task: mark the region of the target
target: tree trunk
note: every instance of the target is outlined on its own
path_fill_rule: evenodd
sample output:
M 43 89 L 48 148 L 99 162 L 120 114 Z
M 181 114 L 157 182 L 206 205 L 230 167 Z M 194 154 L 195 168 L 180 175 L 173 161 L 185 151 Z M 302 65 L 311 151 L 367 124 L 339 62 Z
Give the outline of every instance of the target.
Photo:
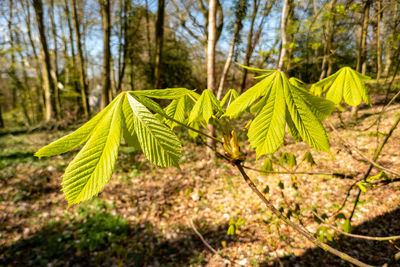
M 323 54 L 323 58 L 321 68 L 320 80 L 324 79 L 327 75 L 326 75 L 330 66 L 332 66 L 329 61 L 332 61 L 331 56 L 330 58 L 331 48 L 335 31 L 336 13 L 335 14 L 336 6 L 336 0 L 332 0 L 330 7 L 330 11 L 333 15 L 332 19 L 329 19 L 327 23 L 327 32 L 324 44 Z
M 128 43 L 127 37 L 128 29 L 128 17 L 127 15 L 128 11 L 128 7 L 129 1 L 127 0 L 120 0 L 119 3 L 121 12 L 120 17 L 120 41 L 118 55 L 118 74 L 117 72 L 118 78 L 116 88 L 116 90 L 117 94 L 121 92 L 122 88 L 122 84 L 125 72 L 126 64 L 127 53 Z
M 72 76 L 71 82 L 72 80 L 75 90 L 75 92 L 79 94 L 81 92 L 79 88 L 79 82 L 76 78 L 76 74 L 75 67 L 79 65 L 76 61 L 76 55 L 74 45 L 75 41 L 74 40 L 74 32 L 73 27 L 71 23 L 71 18 L 68 0 L 64 0 L 64 12 L 66 17 L 68 28 L 70 45 L 72 64 L 73 68 L 71 69 L 70 73 L 72 73 L 71 78 Z M 78 96 L 75 100 L 77 105 L 79 105 L 79 99 Z M 83 103 L 82 106 L 83 108 Z
M 286 27 L 287 43 L 287 47 L 286 64 L 283 69 L 285 71 L 289 71 L 291 68 L 293 53 L 293 49 L 295 46 L 290 45 L 292 44 L 294 39 L 294 35 L 293 30 L 289 32 L 287 30 L 288 26 L 293 24 L 294 19 L 294 15 L 295 5 L 294 0 L 289 0 L 288 5 L 288 14 L 286 20 Z M 317 57 L 317 54 L 314 56 Z
M 278 70 L 281 71 L 283 70 L 284 63 L 287 51 L 287 44 L 288 42 L 286 29 L 287 25 L 287 20 L 289 9 L 289 0 L 283 0 L 283 5 L 281 19 L 281 50 L 278 65 Z
M 153 58 L 151 46 L 150 29 L 151 28 L 150 25 L 149 9 L 148 0 L 145 0 L 145 6 L 146 8 L 145 13 L 146 29 L 146 33 L 147 47 L 148 57 L 149 61 Z M 153 72 L 154 72 L 153 68 L 150 69 L 151 73 L 151 77 L 153 77 Z
M 209 23 L 208 34 L 207 59 L 207 88 L 215 94 L 215 83 L 216 85 L 215 78 L 215 50 L 217 34 L 216 19 L 217 0 L 209 0 L 209 6 L 208 19 Z M 212 139 L 208 139 L 207 143 L 208 143 L 210 147 L 214 150 L 216 145 L 215 141 Z M 215 128 L 213 125 L 209 125 L 209 128 L 212 135 L 215 136 Z
M 77 10 L 76 0 L 70 0 L 70 2 L 72 9 L 72 15 L 74 23 L 75 32 L 78 52 L 78 63 L 80 78 L 80 86 L 82 106 L 84 113 L 85 117 L 88 118 L 90 117 L 90 109 L 88 99 L 88 88 L 86 80 L 86 74 L 85 63 L 84 58 L 81 38 L 80 25 L 78 17 Z
M 366 45 L 368 29 L 369 19 L 370 4 L 371 4 L 370 0 L 366 0 L 364 5 L 363 14 L 363 19 L 361 31 L 361 36 L 359 50 L 357 64 L 357 71 L 358 71 L 365 75 L 366 71 Z
M 245 15 L 245 11 L 247 3 L 247 0 L 240 0 L 237 6 L 236 7 L 236 18 L 233 35 L 229 52 L 221 77 L 218 89 L 217 95 L 217 99 L 221 99 L 224 87 L 225 80 L 227 76 L 230 65 L 231 65 L 235 47 L 238 39 L 239 38 L 239 34 L 242 27 L 242 20 Z
M 381 76 L 382 68 L 382 53 L 381 42 L 380 37 L 381 39 L 381 22 L 382 14 L 381 7 L 382 9 L 381 1 L 379 0 L 377 0 L 377 7 L 378 11 L 377 18 L 377 29 L 376 36 L 377 48 L 376 46 L 377 52 L 377 79 L 379 80 Z
M 156 24 L 155 35 L 155 41 L 156 45 L 155 54 L 155 62 L 154 67 L 155 65 L 154 76 L 154 88 L 160 88 L 161 86 L 160 74 L 161 70 L 162 58 L 163 43 L 164 35 L 164 22 L 165 4 L 165 0 L 158 0 L 158 7 Z
M 398 3 L 393 3 L 394 7 L 394 8 L 389 12 L 393 14 L 392 17 L 387 20 L 386 23 L 381 23 L 385 26 L 385 35 L 389 37 L 393 37 L 398 31 L 395 25 L 392 28 L 390 21 L 396 21 L 396 17 L 398 12 Z M 392 44 L 388 43 L 386 44 L 385 53 L 385 64 L 384 70 L 382 76 L 387 77 L 388 77 L 390 73 L 390 69 L 392 65 L 393 61 L 392 59 L 395 53 L 394 52 L 392 48 Z
M 2 107 L 0 104 L 0 128 L 5 128 L 5 126 L 2 113 Z
M 371 4 L 370 0 L 366 0 L 364 6 L 363 13 L 363 19 L 361 31 L 361 36 L 359 49 L 357 63 L 357 71 L 362 73 L 364 76 L 366 73 L 366 62 L 367 64 L 366 55 L 366 45 L 368 29 L 369 19 L 370 4 Z M 359 118 L 358 117 L 358 106 L 354 106 L 356 107 L 352 107 L 352 117 L 355 119 Z
M 110 74 L 110 62 L 111 58 L 110 43 L 110 5 L 109 0 L 99 0 L 100 4 L 101 14 L 102 19 L 103 41 L 104 52 L 103 55 L 103 88 L 101 96 L 101 109 L 105 108 L 109 104 L 110 100 L 110 89 L 111 85 Z
M 258 0 L 253 0 L 253 10 L 251 20 L 250 29 L 248 35 L 245 58 L 244 65 L 247 66 L 250 64 L 250 59 L 253 51 L 252 46 L 253 34 L 254 30 L 254 26 L 258 10 L 259 2 Z M 242 93 L 245 87 L 246 87 L 247 73 L 247 69 L 243 69 L 242 79 L 240 88 L 239 89 L 239 93 Z
M 36 120 L 39 121 L 43 119 L 43 114 L 46 114 L 45 97 L 43 87 L 44 87 L 43 76 L 41 72 L 41 68 L 39 62 L 39 57 L 37 52 L 35 43 L 33 39 L 31 27 L 31 19 L 30 6 L 28 0 L 21 0 L 21 6 L 25 6 L 26 8 L 25 24 L 30 45 L 31 45 L 33 54 L 34 68 L 35 70 L 38 83 L 36 87 L 36 95 L 38 100 L 37 103 L 39 104 L 38 107 L 36 116 Z
M 13 13 L 14 8 L 13 7 L 13 1 L 9 0 L 9 17 L 8 22 L 9 40 L 9 44 L 11 48 L 15 47 L 14 46 L 14 34 L 12 26 L 12 21 L 14 16 Z M 16 108 L 17 104 L 17 87 L 13 85 L 11 89 L 11 93 L 12 97 L 11 104 L 12 108 Z M 15 49 L 11 49 L 11 63 L 9 72 L 11 75 L 15 75 L 15 54 L 14 50 Z
M 54 46 L 53 55 L 53 66 L 51 74 L 54 81 L 54 102 L 55 106 L 56 116 L 58 120 L 60 119 L 61 107 L 61 100 L 60 100 L 58 84 L 59 81 L 58 66 L 57 35 L 57 31 L 55 22 L 54 17 L 54 0 L 50 0 L 50 5 L 49 12 L 51 23 L 51 27 Z
M 53 80 L 51 76 L 51 70 L 50 55 L 48 49 L 47 41 L 45 33 L 46 33 L 45 27 L 43 21 L 43 9 L 42 0 L 33 0 L 33 5 L 36 15 L 40 39 L 42 57 L 41 57 L 43 73 L 45 93 L 45 102 L 46 110 L 44 118 L 48 123 L 53 117 L 55 112 L 54 109 L 54 104 L 52 100 L 53 99 L 54 85 Z

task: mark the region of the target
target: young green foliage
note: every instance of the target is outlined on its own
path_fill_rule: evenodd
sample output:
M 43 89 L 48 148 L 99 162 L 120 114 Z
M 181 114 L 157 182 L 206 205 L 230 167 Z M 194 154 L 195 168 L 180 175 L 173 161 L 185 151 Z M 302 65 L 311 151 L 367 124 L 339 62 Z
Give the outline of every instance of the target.
M 110 109 L 113 106 L 110 104 L 102 111 L 74 132 L 57 140 L 46 146 L 38 150 L 35 154 L 35 156 L 40 158 L 43 157 L 48 157 L 64 153 L 73 150 L 81 145 L 87 141 L 92 133 L 94 129 L 99 122 Z
M 250 111 L 256 114 L 254 119 L 250 126 L 248 133 L 249 141 L 251 146 L 256 149 L 257 157 L 275 152 L 283 143 L 285 132 L 285 126 L 288 125 L 289 133 L 297 140 L 302 140 L 308 143 L 311 147 L 321 151 L 330 152 L 328 139 L 324 128 L 320 121 L 330 115 L 334 108 L 334 104 L 330 101 L 312 95 L 296 85 L 291 84 L 285 74 L 280 71 L 268 71 L 264 78 L 234 101 L 228 108 L 225 115 L 233 118 L 237 117 L 251 107 Z
M 360 105 L 362 101 L 370 106 L 371 103 L 369 94 L 363 83 L 363 81 L 371 79 L 370 77 L 363 75 L 349 67 L 343 67 L 334 74 L 318 82 L 313 85 L 311 91 L 317 94 L 321 93 L 326 91 L 326 98 L 332 101 L 336 104 L 339 104 L 343 101 L 348 104 L 352 106 L 356 106 Z
M 90 199 L 103 189 L 110 179 L 114 169 L 120 144 L 121 132 L 121 107 L 123 99 L 122 95 L 114 100 L 110 109 L 96 126 L 88 141 L 77 155 L 67 167 L 63 176 L 62 188 L 69 205 L 78 203 Z
M 235 99 L 239 97 L 239 93 L 234 89 L 230 89 L 225 95 L 221 101 L 220 102 L 220 106 L 223 107 L 226 105 L 228 107 Z
M 137 99 L 129 93 L 124 92 L 114 99 L 106 108 L 76 131 L 40 149 L 35 155 L 41 157 L 57 155 L 71 150 L 87 142 L 68 166 L 63 177 L 62 190 L 68 202 L 69 206 L 89 199 L 98 194 L 110 180 L 116 162 L 122 134 L 129 145 L 142 149 L 149 161 L 160 167 L 177 166 L 181 153 L 181 146 L 180 142 L 173 132 L 150 112 L 145 106 L 149 106 L 159 111 L 163 111 L 159 105 L 142 94 L 136 95 Z M 174 94 L 172 90 L 162 96 L 167 99 L 173 99 Z M 157 90 L 153 90 L 155 95 Z
M 189 93 L 191 94 L 184 95 L 177 99 L 174 99 L 165 109 L 166 114 L 171 118 L 172 118 L 177 121 L 183 123 L 185 123 L 187 118 L 195 103 L 199 96 L 197 93 L 193 92 Z M 172 129 L 178 125 L 178 123 L 167 119 L 166 118 L 165 123 Z
M 207 89 L 203 91 L 203 92 L 198 99 L 195 104 L 189 116 L 189 123 L 201 121 L 205 121 L 208 125 L 210 119 L 214 113 L 214 111 L 218 111 L 222 113 L 223 113 L 222 109 L 219 102 L 211 90 Z
M 178 166 L 178 162 L 181 155 L 181 147 L 180 142 L 173 132 L 156 118 L 153 115 L 145 106 L 128 93 L 123 104 L 123 112 L 127 129 L 132 135 L 136 133 L 141 147 L 147 159 L 154 164 L 161 167 L 174 166 Z

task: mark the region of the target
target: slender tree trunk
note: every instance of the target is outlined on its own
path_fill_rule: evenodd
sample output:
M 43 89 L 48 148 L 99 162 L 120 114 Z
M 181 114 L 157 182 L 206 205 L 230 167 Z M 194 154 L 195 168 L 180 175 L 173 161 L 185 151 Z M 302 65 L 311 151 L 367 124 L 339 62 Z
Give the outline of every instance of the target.
M 109 93 L 109 97 L 110 101 L 117 95 L 116 88 L 117 84 L 116 86 L 115 74 L 114 63 L 111 55 L 110 57 L 110 79 L 111 83 Z
M 209 22 L 208 35 L 207 63 L 207 88 L 215 93 L 216 89 L 215 87 L 216 83 L 215 78 L 215 50 L 217 38 L 216 16 L 217 2 L 219 0 L 209 0 L 209 7 L 208 18 Z M 213 139 L 208 139 L 208 143 L 210 147 L 214 150 L 216 144 Z M 209 125 L 209 128 L 213 137 L 215 134 L 215 128 L 213 125 Z
M 101 96 L 101 109 L 105 108 L 110 102 L 110 89 L 111 85 L 110 74 L 111 71 L 110 66 L 111 55 L 110 46 L 110 5 L 109 0 L 99 0 L 100 2 L 102 22 L 103 36 L 103 45 L 104 49 L 103 64 L 103 88 Z
M 0 103 L 0 128 L 5 128 L 5 126 L 2 113 L 2 107 Z
M 370 4 L 371 4 L 370 0 L 366 0 L 365 2 L 364 0 L 363 19 L 361 31 L 360 47 L 359 50 L 357 64 L 357 71 L 358 71 L 365 75 L 366 71 L 366 45 L 368 29 L 369 19 Z
M 364 4 L 363 15 L 363 19 L 361 31 L 360 47 L 359 49 L 357 63 L 357 71 L 362 73 L 364 76 L 366 73 L 366 69 L 367 65 L 366 54 L 367 53 L 366 48 L 367 35 L 368 31 L 369 18 L 370 4 L 371 4 L 370 0 L 366 0 Z M 354 106 L 353 108 L 352 106 L 352 117 L 355 119 L 359 118 L 358 117 L 358 106 Z
M 127 51 L 128 43 L 127 39 L 128 27 L 128 15 L 127 17 L 128 7 L 129 1 L 125 0 L 120 0 L 119 3 L 121 12 L 120 17 L 120 28 L 119 35 L 120 41 L 118 55 L 118 78 L 116 88 L 116 93 L 120 93 L 122 89 L 123 78 L 125 73 L 126 63 Z
M 162 60 L 163 42 L 164 36 L 164 22 L 165 4 L 165 0 L 158 0 L 158 7 L 156 24 L 155 37 L 156 48 L 155 55 L 155 60 L 154 81 L 154 88 L 160 88 L 161 86 L 160 74 L 161 70 Z
M 72 63 L 73 68 L 71 69 L 70 73 L 72 73 L 71 77 L 72 77 L 71 81 L 72 80 L 75 90 L 75 92 L 79 94 L 81 92 L 79 88 L 79 82 L 76 77 L 76 74 L 75 67 L 79 65 L 76 60 L 76 55 L 74 45 L 75 44 L 74 37 L 74 32 L 73 27 L 71 21 L 70 9 L 69 8 L 68 0 L 64 0 L 64 10 L 67 22 L 69 35 L 70 46 Z M 79 105 L 79 99 L 78 96 L 75 100 L 77 105 Z M 83 103 L 82 106 L 83 108 Z
M 145 0 L 145 6 L 146 8 L 145 13 L 146 29 L 146 33 L 147 47 L 148 57 L 149 61 L 153 58 L 151 46 L 150 29 L 150 24 L 149 9 L 148 0 Z M 151 77 L 153 77 L 153 72 L 154 72 L 153 68 L 151 68 Z
M 330 5 L 330 11 L 333 15 L 332 19 L 329 19 L 327 23 L 327 32 L 324 44 L 324 51 L 322 63 L 321 68 L 320 80 L 321 80 L 327 76 L 326 74 L 327 74 L 329 67 L 333 64 L 329 64 L 331 60 L 330 56 L 333 39 L 335 31 L 336 13 L 335 14 L 336 6 L 336 0 L 332 0 L 331 4 Z
M 36 120 L 39 121 L 43 119 L 43 116 L 46 112 L 44 89 L 43 91 L 44 85 L 43 76 L 41 72 L 41 68 L 39 62 L 39 57 L 37 52 L 35 43 L 33 39 L 31 27 L 31 20 L 30 5 L 28 0 L 21 0 L 21 5 L 26 7 L 25 25 L 27 30 L 28 39 L 32 49 L 34 65 L 34 69 L 36 73 L 37 81 L 36 90 L 36 94 L 38 106 Z
M 9 39 L 9 43 L 10 47 L 14 48 L 14 34 L 12 26 L 12 21 L 14 16 L 13 11 L 14 11 L 13 2 L 12 0 L 9 0 L 9 18 L 8 23 Z M 17 104 L 17 90 L 16 86 L 12 85 L 11 93 L 12 97 L 11 104 L 12 108 L 16 108 Z M 11 63 L 9 72 L 11 75 L 15 75 L 15 54 L 14 49 L 11 49 Z
M 283 5 L 281 19 L 281 50 L 278 65 L 278 70 L 281 71 L 283 70 L 284 63 L 287 51 L 287 45 L 288 41 L 286 29 L 287 24 L 287 20 L 289 9 L 289 0 L 283 0 Z
M 386 36 L 394 36 L 398 31 L 395 26 L 391 27 L 391 25 L 390 21 L 395 21 L 398 11 L 398 3 L 391 3 L 395 6 L 394 7 L 391 11 L 393 15 L 385 24 L 383 19 L 382 24 L 386 27 L 382 27 L 386 29 L 385 32 Z M 391 67 L 393 62 L 392 58 L 395 54 L 392 48 L 392 44 L 386 44 L 385 55 L 385 65 L 384 70 L 382 76 L 387 77 L 389 76 Z
M 81 37 L 80 25 L 78 17 L 77 10 L 76 0 L 70 0 L 70 4 L 72 8 L 72 15 L 74 23 L 76 39 L 77 46 L 78 52 L 78 63 L 80 78 L 80 86 L 82 106 L 84 113 L 85 117 L 88 118 L 90 117 L 90 109 L 88 99 L 88 88 L 86 80 L 86 72 L 84 56 L 83 52 L 83 48 Z
M 46 33 L 45 27 L 43 21 L 43 9 L 42 0 L 33 0 L 33 5 L 36 15 L 38 27 L 40 37 L 42 60 L 42 67 L 44 75 L 45 91 L 45 102 L 46 106 L 45 121 L 50 121 L 53 117 L 55 112 L 54 109 L 54 104 L 52 100 L 54 98 L 52 97 L 54 90 L 54 85 L 53 80 L 51 76 L 51 68 L 50 55 L 48 49 L 47 41 L 45 33 Z
M 217 0 L 210 0 L 209 3 L 209 25 L 208 38 L 207 61 L 207 88 L 212 91 L 215 92 L 215 57 L 216 35 L 216 10 Z
M 382 9 L 381 0 L 377 0 L 377 7 L 378 11 L 377 18 L 377 29 L 376 36 L 377 48 L 376 46 L 377 52 L 377 79 L 379 80 L 381 76 L 382 68 L 382 56 L 381 39 L 380 41 L 381 35 L 381 22 L 382 14 L 381 7 Z
M 290 45 L 295 41 L 294 40 L 294 36 L 293 32 L 288 32 L 287 27 L 288 29 L 288 26 L 293 24 L 294 16 L 295 5 L 294 0 L 289 0 L 288 5 L 288 13 L 286 21 L 286 28 L 287 42 L 287 46 L 286 65 L 286 67 L 284 63 L 284 71 L 289 71 L 291 68 L 293 53 L 293 49 L 295 46 Z M 314 51 L 316 52 L 315 57 L 317 57 L 318 50 Z
M 245 7 L 247 4 L 247 0 L 240 0 L 237 7 L 236 8 L 236 18 L 233 35 L 228 56 L 221 77 L 218 89 L 217 95 L 217 99 L 221 99 L 224 87 L 225 80 L 227 76 L 230 66 L 231 65 L 235 47 L 238 40 L 240 31 L 242 27 L 242 20 L 245 15 Z
M 247 66 L 250 64 L 250 59 L 253 51 L 252 46 L 252 44 L 254 29 L 255 22 L 257 15 L 258 10 L 259 2 L 258 0 L 253 0 L 253 10 L 251 19 L 250 28 L 248 35 L 245 58 L 244 65 Z M 246 86 L 247 74 L 247 69 L 243 69 L 242 79 L 240 88 L 239 89 L 239 93 L 242 93 L 243 91 Z
M 49 11 L 51 23 L 51 27 L 54 46 L 53 55 L 53 66 L 51 74 L 54 81 L 54 102 L 55 106 L 56 116 L 58 120 L 60 119 L 61 107 L 61 100 L 59 94 L 58 81 L 59 83 L 58 65 L 58 61 L 57 34 L 57 30 L 54 17 L 54 0 L 50 0 L 50 6 Z
M 33 106 L 33 101 L 32 96 L 30 92 L 31 89 L 29 85 L 29 81 L 27 73 L 27 69 L 29 68 L 28 63 L 27 65 L 28 60 L 24 60 L 24 56 L 21 50 L 18 50 L 19 57 L 21 60 L 20 64 L 23 66 L 22 70 L 23 82 L 20 82 L 17 76 L 15 78 L 18 82 L 20 90 L 22 89 L 22 92 L 19 98 L 19 101 L 21 105 L 23 112 L 25 118 L 28 125 L 32 125 L 34 118 L 34 112 L 32 112 L 32 120 L 31 118 L 28 110 L 29 106 Z M 16 33 L 16 37 L 17 45 L 19 48 L 27 44 L 21 43 L 20 39 Z

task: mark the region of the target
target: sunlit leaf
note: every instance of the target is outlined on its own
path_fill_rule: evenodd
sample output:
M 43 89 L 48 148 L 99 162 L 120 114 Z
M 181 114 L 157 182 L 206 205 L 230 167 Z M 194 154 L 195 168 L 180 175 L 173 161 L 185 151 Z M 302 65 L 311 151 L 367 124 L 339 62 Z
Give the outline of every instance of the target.
M 34 155 L 40 158 L 41 157 L 48 157 L 64 153 L 72 150 L 80 146 L 86 142 L 89 138 L 97 124 L 98 124 L 107 112 L 111 109 L 114 104 L 110 104 L 103 110 L 94 117 L 87 122 L 82 126 L 72 133 L 65 136 L 61 138 L 38 150 Z
M 125 122 L 128 130 L 131 134 L 136 134 L 142 149 L 147 159 L 154 164 L 161 167 L 174 166 L 178 166 L 178 162 L 181 156 L 181 145 L 178 139 L 172 131 L 165 125 L 158 120 L 147 108 L 128 93 L 127 92 L 123 105 L 123 113 L 125 118 Z
M 110 179 L 114 169 L 120 144 L 122 115 L 121 111 L 121 107 L 123 100 L 123 95 L 119 95 L 112 103 L 109 110 L 105 113 L 103 118 L 99 121 L 88 141 L 85 145 L 67 167 L 63 176 L 62 189 L 69 205 L 75 204 L 89 199 L 98 194 L 99 191 L 103 189 Z

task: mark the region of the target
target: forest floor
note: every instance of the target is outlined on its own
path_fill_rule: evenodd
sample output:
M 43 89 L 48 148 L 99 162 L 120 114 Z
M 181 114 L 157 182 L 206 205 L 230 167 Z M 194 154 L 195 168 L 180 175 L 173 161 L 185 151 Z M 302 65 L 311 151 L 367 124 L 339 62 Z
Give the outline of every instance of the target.
M 222 160 L 211 160 L 205 155 L 206 148 L 185 140 L 181 168 L 157 169 L 148 163 L 142 155 L 123 145 L 120 151 L 116 169 L 110 182 L 94 200 L 67 209 L 67 204 L 60 189 L 63 171 L 76 153 L 72 152 L 47 159 L 37 159 L 32 155 L 36 150 L 68 132 L 61 131 L 46 131 L 24 134 L 0 136 L 0 266 L 205 266 L 224 266 L 232 264 L 224 260 L 222 256 L 237 264 L 245 266 L 350 266 L 344 261 L 319 249 L 276 218 L 250 189 L 233 166 Z M 328 173 L 335 172 L 351 176 L 346 178 L 329 175 L 287 174 L 273 174 L 265 175 L 249 170 L 248 174 L 271 201 L 295 222 L 303 224 L 310 232 L 315 233 L 320 226 L 314 216 L 313 211 L 328 217 L 328 221 L 342 229 L 345 219 L 349 217 L 358 191 L 357 185 L 351 190 L 344 208 L 338 211 L 354 181 L 362 178 L 370 165 L 355 150 L 346 148 L 335 132 L 325 123 L 331 138 L 333 158 L 328 154 L 312 151 L 305 143 L 294 143 L 289 137 L 284 145 L 276 154 L 277 159 L 282 152 L 292 152 L 297 158 L 297 166 L 273 164 L 274 171 L 321 172 Z M 362 196 L 352 221 L 352 233 L 374 236 L 400 235 L 400 182 L 368 189 Z M 347 123 L 347 127 L 339 127 L 340 123 L 336 113 L 327 119 L 338 127 L 338 132 L 341 137 L 371 158 L 377 145 L 384 139 L 400 110 L 400 104 L 391 106 L 382 118 L 378 133 L 375 126 L 366 130 L 376 119 L 381 106 L 365 107 L 359 110 L 359 123 L 352 122 L 349 110 L 343 112 L 342 119 Z M 345 237 L 330 230 L 319 237 L 333 246 L 364 262 L 375 265 L 387 263 L 400 250 L 400 242 L 385 242 L 362 240 Z M 377 162 L 389 168 L 400 170 L 400 129 L 396 129 L 389 140 Z M 260 169 L 264 160 L 255 160 L 254 152 L 248 152 L 247 166 Z M 194 226 L 204 238 L 218 253 L 211 252 L 203 243 L 195 232 Z M 302 160 L 306 151 L 311 152 L 315 162 L 314 167 Z M 370 175 L 375 175 L 379 172 L 374 169 Z M 230 231 L 233 236 L 226 233 L 233 222 Z

